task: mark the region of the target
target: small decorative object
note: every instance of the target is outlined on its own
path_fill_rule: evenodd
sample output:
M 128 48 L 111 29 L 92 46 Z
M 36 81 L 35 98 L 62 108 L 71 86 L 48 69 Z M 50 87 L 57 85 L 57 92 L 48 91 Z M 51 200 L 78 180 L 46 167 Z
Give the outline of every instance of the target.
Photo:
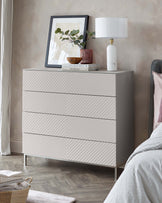
M 77 45 L 80 49 L 80 57 L 82 57 L 81 65 L 82 64 L 91 64 L 93 61 L 93 50 L 91 49 L 86 49 L 86 47 L 87 43 L 90 38 L 94 39 L 94 37 L 93 37 L 95 33 L 96 32 L 91 32 L 87 31 L 87 36 L 86 40 L 83 40 L 83 35 L 78 34 L 81 32 L 78 30 L 68 30 L 64 31 L 60 29 L 62 28 L 58 28 L 55 30 L 55 34 L 59 34 L 60 36 L 60 38 L 58 38 L 62 41 L 66 41 L 64 40 L 68 41 L 74 45 Z
M 45 65 L 47 67 L 61 68 L 62 64 L 67 63 L 68 63 L 67 58 L 68 57 L 79 57 L 80 55 L 80 47 L 78 46 L 73 46 L 73 43 L 72 43 L 66 43 L 66 41 L 68 39 L 60 40 L 60 36 L 58 35 L 60 30 L 69 30 L 69 31 L 61 34 L 65 34 L 67 38 L 69 33 L 70 34 L 74 36 L 76 35 L 75 31 L 77 30 L 79 36 L 82 36 L 82 42 L 86 42 L 86 31 L 88 27 L 88 22 L 89 16 L 87 15 L 76 15 L 74 16 L 51 16 L 50 23 L 48 39 L 46 56 Z M 76 30 L 72 32 L 70 32 L 70 31 L 71 30 Z M 75 45 L 77 42 L 74 43 Z
M 93 50 L 91 49 L 81 49 L 80 51 L 80 55 L 82 58 L 81 64 L 92 64 L 93 62 Z
M 80 62 L 82 59 L 82 57 L 67 57 L 68 62 L 71 64 L 76 64 L 80 63 Z
M 115 38 L 127 38 L 128 34 L 127 25 L 127 18 L 110 18 L 104 17 L 106 18 L 96 18 L 95 21 L 95 33 L 96 33 L 95 37 L 98 38 L 109 38 L 110 40 L 110 45 L 107 46 L 107 70 L 112 71 L 116 71 L 117 69 L 117 59 L 116 48 L 114 44 L 113 43 Z

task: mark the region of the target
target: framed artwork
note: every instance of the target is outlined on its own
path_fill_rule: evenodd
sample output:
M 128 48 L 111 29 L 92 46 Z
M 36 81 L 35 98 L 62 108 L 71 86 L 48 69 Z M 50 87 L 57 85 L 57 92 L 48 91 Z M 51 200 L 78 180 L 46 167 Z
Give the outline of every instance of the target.
M 80 48 L 77 46 L 72 45 L 72 43 L 66 41 L 62 41 L 59 39 L 59 35 L 55 34 L 55 30 L 60 27 L 62 31 L 71 30 L 75 29 L 75 30 L 79 29 L 80 33 L 79 32 L 80 36 L 82 33 L 84 42 L 86 39 L 86 32 L 88 28 L 88 22 L 89 16 L 87 15 L 73 15 L 71 16 L 51 16 L 49 30 L 47 46 L 45 63 L 45 67 L 57 68 L 61 68 L 63 64 L 67 64 L 68 62 L 66 58 L 69 57 L 76 57 L 80 56 Z

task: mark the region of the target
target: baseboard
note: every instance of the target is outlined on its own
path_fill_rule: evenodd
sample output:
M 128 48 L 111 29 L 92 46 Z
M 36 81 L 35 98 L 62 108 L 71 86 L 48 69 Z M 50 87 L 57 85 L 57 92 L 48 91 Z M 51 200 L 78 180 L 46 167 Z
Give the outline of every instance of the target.
M 22 141 L 11 141 L 11 152 L 18 153 L 22 153 Z

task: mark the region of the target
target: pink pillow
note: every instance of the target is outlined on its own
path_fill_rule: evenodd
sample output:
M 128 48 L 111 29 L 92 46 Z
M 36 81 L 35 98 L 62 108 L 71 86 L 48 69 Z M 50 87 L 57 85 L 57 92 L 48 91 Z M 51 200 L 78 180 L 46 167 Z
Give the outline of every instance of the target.
M 158 122 L 162 122 L 162 98 L 161 100 L 159 112 L 159 115 Z
M 161 107 L 162 93 L 162 74 L 161 74 L 154 72 L 153 71 L 154 84 L 155 88 L 154 89 L 154 126 L 153 124 L 154 129 L 158 126 L 159 122 L 160 111 Z

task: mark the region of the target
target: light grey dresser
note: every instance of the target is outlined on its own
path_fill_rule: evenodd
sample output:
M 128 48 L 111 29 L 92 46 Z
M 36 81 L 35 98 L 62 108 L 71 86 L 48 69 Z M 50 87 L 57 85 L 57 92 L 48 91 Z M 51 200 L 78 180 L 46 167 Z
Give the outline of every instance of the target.
M 107 166 L 115 168 L 115 173 L 117 176 L 117 167 L 125 162 L 133 149 L 133 72 L 129 71 L 106 72 L 102 71 L 90 72 L 70 72 L 54 69 L 45 68 L 43 69 L 24 69 L 23 74 L 23 151 L 26 166 L 27 155 L 43 157 L 55 159 Z

